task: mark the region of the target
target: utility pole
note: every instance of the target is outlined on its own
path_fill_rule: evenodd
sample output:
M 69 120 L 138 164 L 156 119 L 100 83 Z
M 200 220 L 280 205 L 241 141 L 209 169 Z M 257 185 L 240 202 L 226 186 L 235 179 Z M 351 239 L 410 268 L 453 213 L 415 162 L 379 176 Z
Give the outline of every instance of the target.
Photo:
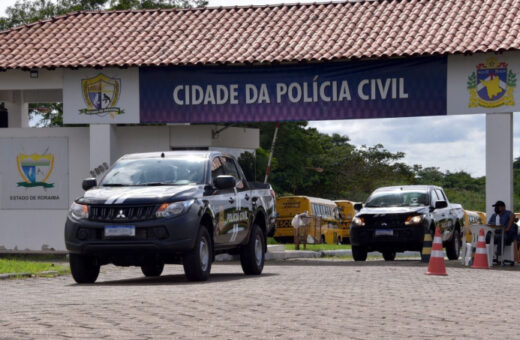
M 267 184 L 269 175 L 270 175 L 270 170 L 272 158 L 274 151 L 275 145 L 277 138 L 278 131 L 280 123 L 278 122 L 276 122 L 276 124 L 274 132 L 273 139 L 267 165 L 266 172 L 265 176 L 264 183 Z

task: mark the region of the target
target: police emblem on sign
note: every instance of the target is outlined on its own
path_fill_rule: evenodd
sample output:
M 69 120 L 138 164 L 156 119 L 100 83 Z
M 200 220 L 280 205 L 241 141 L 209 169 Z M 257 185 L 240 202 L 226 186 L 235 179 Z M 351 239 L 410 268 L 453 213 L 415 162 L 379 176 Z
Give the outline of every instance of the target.
M 121 83 L 120 79 L 112 78 L 100 73 L 96 77 L 81 80 L 81 83 L 83 98 L 87 108 L 80 110 L 80 114 L 96 115 L 102 117 L 108 115 L 112 118 L 125 112 L 116 106 L 120 95 Z
M 54 183 L 48 183 L 49 178 L 51 175 L 54 168 L 54 155 L 46 152 L 43 154 L 18 154 L 16 160 L 18 172 L 20 177 L 23 181 L 17 183 L 17 187 L 24 187 L 28 188 L 37 187 L 50 188 L 54 187 Z
M 492 108 L 502 106 L 515 106 L 514 93 L 514 89 L 516 86 L 516 74 L 508 69 L 508 64 L 504 62 L 499 62 L 495 57 L 489 57 L 484 64 L 478 64 L 475 71 L 468 77 L 467 86 L 470 95 L 469 108 L 478 107 Z

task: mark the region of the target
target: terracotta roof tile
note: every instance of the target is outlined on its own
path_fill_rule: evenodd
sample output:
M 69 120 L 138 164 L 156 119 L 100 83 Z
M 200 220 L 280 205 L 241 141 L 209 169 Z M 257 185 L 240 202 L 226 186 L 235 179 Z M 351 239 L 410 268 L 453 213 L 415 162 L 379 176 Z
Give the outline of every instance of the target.
M 400 1 L 364 1 L 265 6 L 228 7 L 193 9 L 77 12 L 0 32 L 0 69 L 44 67 L 89 67 L 198 64 L 257 63 L 345 60 L 355 58 L 370 58 L 482 52 L 520 49 L 520 0 L 406 0 Z

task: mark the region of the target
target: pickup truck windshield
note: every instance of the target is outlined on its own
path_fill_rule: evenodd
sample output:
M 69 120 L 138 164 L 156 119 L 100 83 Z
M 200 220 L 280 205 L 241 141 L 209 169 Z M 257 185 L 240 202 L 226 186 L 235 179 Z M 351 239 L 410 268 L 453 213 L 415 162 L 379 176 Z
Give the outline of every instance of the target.
M 184 157 L 186 158 L 167 158 L 145 159 L 135 159 L 121 160 L 117 162 L 113 166 L 103 179 L 101 185 L 104 186 L 143 186 L 166 185 L 202 184 L 204 180 L 204 171 L 207 160 L 203 158 Z
M 365 205 L 367 207 L 394 207 L 417 206 L 429 205 L 428 195 L 427 191 L 392 191 L 390 192 L 377 192 L 372 194 L 367 201 Z

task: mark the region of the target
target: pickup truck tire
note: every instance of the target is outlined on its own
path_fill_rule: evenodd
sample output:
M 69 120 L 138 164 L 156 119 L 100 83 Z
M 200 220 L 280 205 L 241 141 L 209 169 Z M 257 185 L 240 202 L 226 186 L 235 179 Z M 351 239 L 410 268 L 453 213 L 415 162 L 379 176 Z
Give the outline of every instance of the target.
M 452 236 L 451 240 L 449 240 L 446 244 L 446 254 L 449 260 L 456 260 L 459 258 L 460 250 L 460 243 L 459 230 L 455 229 Z
M 241 248 L 240 257 L 241 264 L 243 271 L 246 275 L 257 275 L 261 274 L 264 265 L 265 257 L 264 249 L 265 241 L 263 233 L 261 229 L 254 223 L 252 226 L 249 242 Z
M 155 262 L 149 261 L 151 262 L 146 262 L 143 264 L 141 266 L 142 273 L 147 277 L 155 277 L 160 276 L 164 268 L 164 263 L 160 262 Z
M 100 265 L 96 263 L 96 259 L 92 257 L 87 256 L 78 254 L 70 254 L 69 259 L 70 267 L 73 278 L 76 282 L 80 284 L 87 283 L 94 283 L 98 277 L 100 269 Z
M 385 261 L 394 261 L 396 256 L 396 252 L 394 251 L 385 251 L 382 253 Z
M 360 246 L 352 246 L 352 254 L 355 261 L 366 261 L 367 257 L 367 251 L 366 247 Z
M 213 255 L 212 254 L 212 245 L 207 228 L 203 225 L 201 225 L 196 239 L 195 246 L 188 254 L 183 257 L 183 264 L 185 275 L 189 281 L 204 281 L 208 280 L 210 274 Z

